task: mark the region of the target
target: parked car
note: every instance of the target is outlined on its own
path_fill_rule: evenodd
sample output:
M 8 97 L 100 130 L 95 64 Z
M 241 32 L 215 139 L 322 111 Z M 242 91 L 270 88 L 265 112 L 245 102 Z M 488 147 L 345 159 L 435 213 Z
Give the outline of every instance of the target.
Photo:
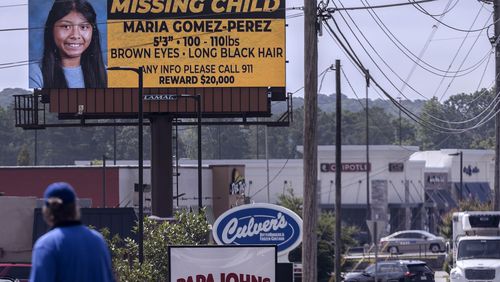
M 31 264 L 8 263 L 0 263 L 0 277 L 5 279 L 10 278 L 15 280 L 13 281 L 25 282 L 29 281 L 29 277 L 31 268 Z
M 20 282 L 20 280 L 16 279 L 17 278 L 5 277 L 0 277 L 0 282 Z
M 425 262 L 413 260 L 395 260 L 391 261 L 377 262 L 377 282 L 434 282 L 435 280 L 433 271 L 429 268 Z M 375 263 L 365 268 L 364 272 L 357 272 L 347 273 L 344 279 L 345 282 L 375 282 Z
M 379 244 L 381 251 L 386 251 L 392 254 L 396 254 L 406 252 L 423 252 L 430 251 L 434 253 L 440 252 L 444 252 L 446 250 L 445 243 L 445 238 L 437 236 L 425 231 L 419 230 L 407 230 L 403 231 L 396 232 L 388 236 L 381 238 Z

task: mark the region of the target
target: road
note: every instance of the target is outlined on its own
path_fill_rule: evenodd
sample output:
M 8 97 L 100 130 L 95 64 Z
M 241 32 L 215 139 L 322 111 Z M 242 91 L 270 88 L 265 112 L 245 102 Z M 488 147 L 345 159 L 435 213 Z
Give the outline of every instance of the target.
M 435 282 L 445 282 L 449 281 L 448 277 L 449 277 L 448 273 L 444 271 L 436 271 L 435 274 Z

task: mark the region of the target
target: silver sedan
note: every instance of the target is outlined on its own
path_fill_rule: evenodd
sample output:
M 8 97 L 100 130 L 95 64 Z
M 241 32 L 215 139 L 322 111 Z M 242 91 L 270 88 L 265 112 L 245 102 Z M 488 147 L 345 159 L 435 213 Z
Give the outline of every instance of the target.
M 396 232 L 388 236 L 384 237 L 380 239 L 379 246 L 382 251 L 386 251 L 392 254 L 396 254 L 406 252 L 423 252 L 430 251 L 434 253 L 441 252 L 445 251 L 445 240 L 443 237 L 437 236 L 425 231 L 419 230 L 408 230 Z

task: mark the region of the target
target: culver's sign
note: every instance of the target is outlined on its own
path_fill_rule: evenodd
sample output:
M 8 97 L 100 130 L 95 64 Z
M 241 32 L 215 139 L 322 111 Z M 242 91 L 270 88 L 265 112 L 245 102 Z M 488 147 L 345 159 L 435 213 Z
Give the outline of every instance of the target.
M 302 219 L 294 212 L 286 208 L 277 205 L 260 203 L 238 206 L 227 211 L 217 218 L 214 224 L 212 232 L 215 242 L 220 245 L 276 245 L 278 254 L 286 253 L 298 246 L 302 239 Z

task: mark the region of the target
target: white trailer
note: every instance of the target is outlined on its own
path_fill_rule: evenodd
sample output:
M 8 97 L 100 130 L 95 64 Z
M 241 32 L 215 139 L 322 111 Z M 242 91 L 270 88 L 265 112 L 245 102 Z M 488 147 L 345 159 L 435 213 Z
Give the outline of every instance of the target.
M 489 282 L 500 281 L 500 211 L 491 212 L 481 211 L 475 211 L 473 212 L 458 212 L 453 214 L 453 263 L 454 267 L 450 273 L 451 282 Z

